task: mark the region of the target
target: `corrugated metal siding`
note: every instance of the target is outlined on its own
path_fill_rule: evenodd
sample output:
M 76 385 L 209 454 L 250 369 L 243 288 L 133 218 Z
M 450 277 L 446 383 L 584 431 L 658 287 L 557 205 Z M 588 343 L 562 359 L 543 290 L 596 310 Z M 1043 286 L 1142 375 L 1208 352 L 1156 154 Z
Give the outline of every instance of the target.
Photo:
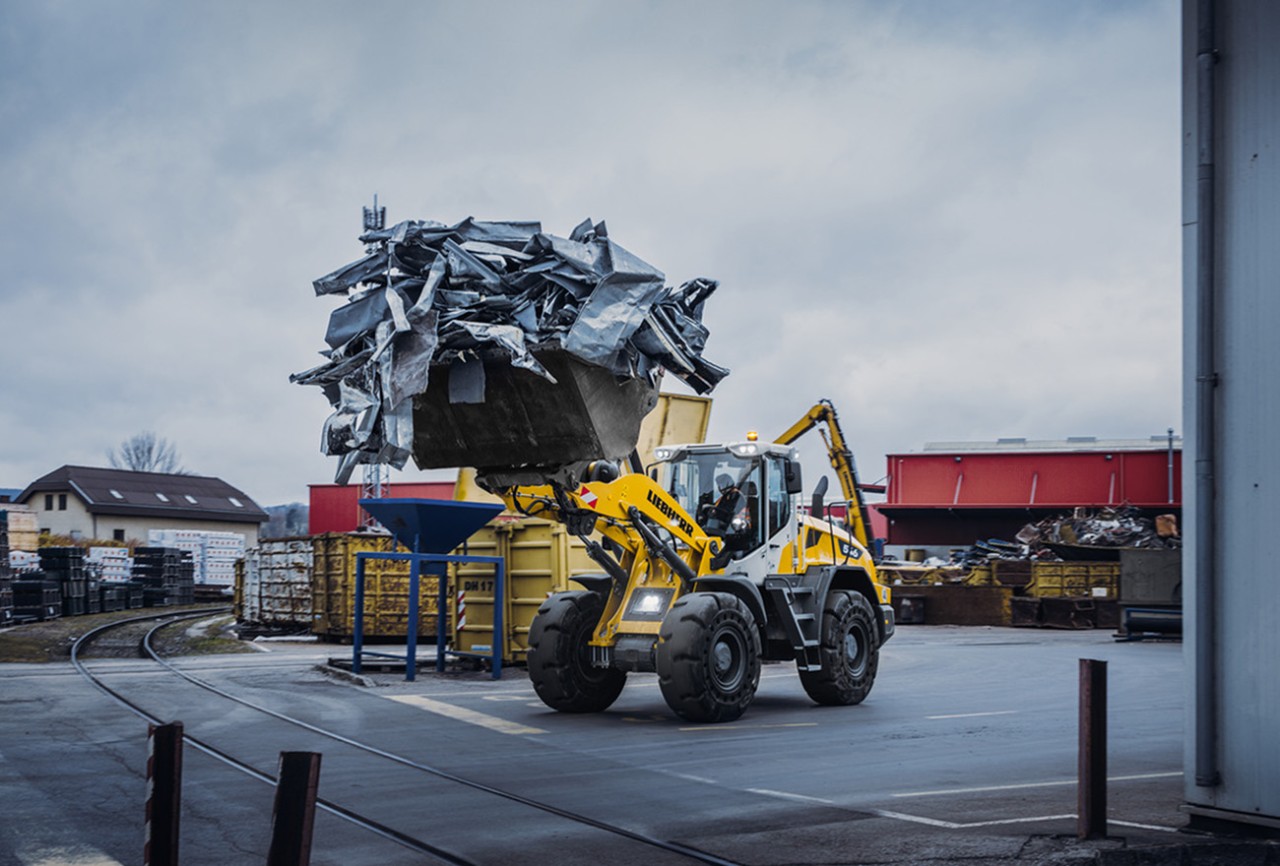
M 1181 454 L 1175 450 L 1173 504 L 1169 503 L 1167 451 L 1119 452 L 1040 453 L 917 454 L 889 456 L 890 477 L 886 504 L 944 508 L 965 507 L 1094 507 L 1126 504 L 1141 507 L 1179 506 L 1181 502 Z
M 1187 617 L 1188 701 L 1187 766 L 1194 767 L 1196 621 L 1201 614 L 1195 603 L 1195 509 L 1215 506 L 1218 589 L 1216 618 L 1218 759 L 1223 784 L 1216 788 L 1197 788 L 1193 771 L 1187 773 L 1187 799 L 1193 804 L 1280 820 L 1280 679 L 1273 674 L 1280 666 L 1280 594 L 1275 587 L 1275 516 L 1280 513 L 1280 455 L 1273 438 L 1280 425 L 1280 392 L 1276 381 L 1280 352 L 1275 332 L 1280 316 L 1280 63 L 1280 4 L 1218 0 L 1216 87 L 1217 104 L 1215 249 L 1218 304 L 1215 314 L 1215 338 L 1218 348 L 1216 504 L 1188 501 L 1187 589 L 1184 593 Z M 1197 2 L 1186 0 L 1184 7 L 1183 85 L 1184 149 L 1184 387 L 1187 398 L 1188 453 L 1195 454 L 1196 366 L 1196 190 L 1198 173 L 1195 51 Z M 1189 464 L 1186 482 L 1194 484 L 1194 467 Z

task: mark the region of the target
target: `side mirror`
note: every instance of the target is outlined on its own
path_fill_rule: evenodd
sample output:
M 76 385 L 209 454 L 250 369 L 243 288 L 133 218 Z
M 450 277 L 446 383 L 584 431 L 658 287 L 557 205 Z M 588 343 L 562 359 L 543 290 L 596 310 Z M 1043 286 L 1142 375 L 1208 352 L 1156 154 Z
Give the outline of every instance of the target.
M 790 460 L 786 460 L 784 464 L 785 481 L 786 491 L 788 495 L 802 493 L 803 489 L 800 466 L 797 462 Z
M 810 513 L 814 518 L 822 520 L 825 516 L 824 498 L 829 486 L 828 478 L 824 475 L 816 486 L 812 496 Z

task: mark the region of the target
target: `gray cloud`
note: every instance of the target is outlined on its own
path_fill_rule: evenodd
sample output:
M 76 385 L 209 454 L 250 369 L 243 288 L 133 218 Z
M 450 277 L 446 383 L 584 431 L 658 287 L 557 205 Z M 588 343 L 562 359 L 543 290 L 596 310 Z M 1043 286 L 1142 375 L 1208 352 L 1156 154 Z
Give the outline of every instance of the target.
M 708 307 L 709 357 L 734 369 L 717 391 L 712 436 L 781 431 L 818 396 L 836 400 L 866 477 L 883 475 L 883 457 L 937 439 L 1146 435 L 1179 425 L 1178 26 L 1176 3 L 751 3 L 335 4 L 116 4 L 12 2 L 0 16 L 0 191 L 2 361 L 8 376 L 0 411 L 0 486 L 20 486 L 64 462 L 102 463 L 104 451 L 138 430 L 152 429 L 176 443 L 190 469 L 223 476 L 266 504 L 291 500 L 333 474 L 317 443 L 327 405 L 318 392 L 287 384 L 287 375 L 313 363 L 333 300 L 313 298 L 309 281 L 358 255 L 359 208 L 377 191 L 393 218 L 531 218 L 562 234 L 586 216 L 608 220 L 614 238 L 679 281 L 703 274 L 723 281 Z

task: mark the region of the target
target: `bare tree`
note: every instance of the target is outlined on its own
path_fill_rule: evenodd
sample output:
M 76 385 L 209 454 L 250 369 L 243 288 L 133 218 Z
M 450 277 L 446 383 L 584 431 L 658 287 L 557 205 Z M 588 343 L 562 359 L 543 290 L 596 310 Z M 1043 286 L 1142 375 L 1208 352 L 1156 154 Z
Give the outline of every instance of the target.
M 107 455 L 112 467 L 134 471 L 173 474 L 189 474 L 181 465 L 181 461 L 174 445 L 167 440 L 157 436 L 153 431 L 145 431 L 131 437 L 120 444 L 117 448 L 108 450 Z

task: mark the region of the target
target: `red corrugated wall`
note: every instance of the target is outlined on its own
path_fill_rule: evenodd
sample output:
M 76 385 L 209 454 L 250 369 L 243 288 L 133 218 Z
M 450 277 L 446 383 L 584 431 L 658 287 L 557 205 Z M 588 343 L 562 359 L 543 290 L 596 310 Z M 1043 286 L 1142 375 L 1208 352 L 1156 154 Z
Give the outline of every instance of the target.
M 330 532 L 351 532 L 359 528 L 360 514 L 358 504 L 360 485 L 314 484 L 310 486 L 309 532 L 315 534 Z M 387 498 L 453 499 L 454 485 L 452 481 L 435 482 L 413 482 L 391 483 Z
M 889 477 L 887 505 L 954 508 L 973 507 L 1003 508 L 1022 507 L 1048 508 L 1084 506 L 1131 505 L 1151 508 L 1181 505 L 1181 453 L 1174 451 L 1172 504 L 1168 486 L 1168 453 L 1164 451 L 1116 451 L 1110 452 L 973 453 L 888 455 Z

